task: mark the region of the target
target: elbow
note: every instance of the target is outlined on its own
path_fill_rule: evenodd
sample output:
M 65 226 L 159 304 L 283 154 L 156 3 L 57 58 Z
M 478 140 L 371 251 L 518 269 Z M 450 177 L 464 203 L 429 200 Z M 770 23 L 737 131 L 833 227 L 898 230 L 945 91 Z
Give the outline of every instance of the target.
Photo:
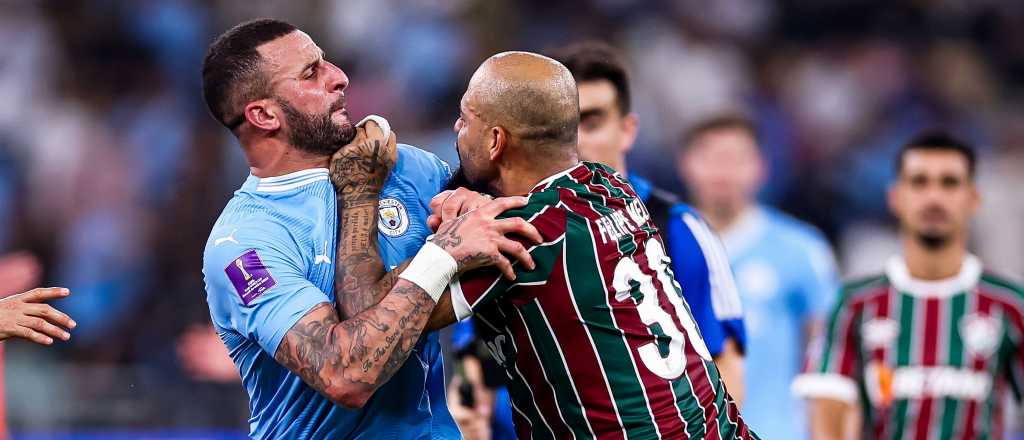
M 345 408 L 354 410 L 363 408 L 371 397 L 373 393 L 360 387 L 348 386 L 350 387 L 334 387 L 337 389 L 328 390 L 327 396 L 332 402 Z

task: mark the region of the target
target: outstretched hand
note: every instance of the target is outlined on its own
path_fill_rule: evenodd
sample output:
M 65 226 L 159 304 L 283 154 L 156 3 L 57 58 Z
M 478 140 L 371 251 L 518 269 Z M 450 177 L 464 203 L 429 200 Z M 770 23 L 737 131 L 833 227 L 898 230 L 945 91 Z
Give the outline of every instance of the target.
M 397 159 L 396 134 L 392 131 L 385 132 L 376 121 L 370 119 L 357 128 L 357 134 L 351 142 L 340 149 L 333 155 L 330 165 L 330 178 L 335 187 L 338 199 L 346 203 L 361 202 L 376 202 L 378 195 Z
M 22 338 L 43 345 L 51 345 L 54 338 L 67 341 L 70 337 L 70 333 L 65 329 L 72 329 L 77 325 L 69 316 L 42 302 L 69 296 L 70 292 L 67 288 L 37 288 L 24 293 L 13 295 L 0 300 L 0 340 L 4 340 L 14 337 Z
M 530 270 L 535 268 L 534 262 L 528 251 L 520 242 L 507 237 L 508 234 L 517 234 L 533 244 L 539 244 L 544 240 L 535 227 L 525 220 L 517 217 L 496 219 L 498 215 L 507 210 L 525 206 L 529 200 L 525 197 L 502 197 L 489 202 L 481 207 L 442 223 L 430 240 L 450 254 L 457 261 L 459 273 L 485 266 L 496 266 L 510 281 L 516 278 L 512 263 L 507 256 L 513 257 Z

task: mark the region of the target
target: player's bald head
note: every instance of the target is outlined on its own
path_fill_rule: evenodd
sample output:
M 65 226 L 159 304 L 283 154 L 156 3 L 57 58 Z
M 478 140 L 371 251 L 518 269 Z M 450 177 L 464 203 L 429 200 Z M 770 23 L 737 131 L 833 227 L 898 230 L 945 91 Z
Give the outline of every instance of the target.
M 474 112 L 491 124 L 505 128 L 514 138 L 518 138 L 524 146 L 561 146 L 575 148 L 579 118 L 579 102 L 575 81 L 567 68 L 555 60 L 538 54 L 526 52 L 504 52 L 490 57 L 477 70 L 470 81 L 466 94 L 466 105 Z

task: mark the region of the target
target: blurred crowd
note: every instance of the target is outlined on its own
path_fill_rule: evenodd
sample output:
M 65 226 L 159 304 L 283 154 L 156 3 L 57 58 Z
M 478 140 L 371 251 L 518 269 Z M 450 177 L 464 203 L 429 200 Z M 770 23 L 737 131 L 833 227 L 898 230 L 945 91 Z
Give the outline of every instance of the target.
M 276 2 L 165 0 L 58 2 L 0 0 L 0 189 L 0 256 L 0 279 L 9 274 L 71 288 L 75 294 L 57 305 L 79 322 L 71 341 L 46 352 L 20 343 L 7 344 L 7 408 L 13 429 L 125 426 L 244 428 L 247 401 L 234 370 L 203 363 L 224 350 L 210 329 L 200 269 L 203 243 L 216 216 L 249 171 L 233 138 L 209 116 L 200 95 L 199 65 L 212 37 L 242 20 L 264 15 L 287 20 L 307 31 L 349 76 L 348 106 L 355 119 L 369 113 L 387 116 L 403 142 L 426 148 L 455 164 L 453 125 L 461 93 L 473 69 L 490 54 L 513 49 L 542 52 L 581 39 L 602 39 L 622 49 L 630 63 L 640 135 L 629 166 L 662 187 L 686 195 L 673 162 L 663 159 L 678 149 L 680 134 L 703 117 L 723 111 L 743 112 L 754 120 L 771 169 L 762 200 L 819 227 L 833 244 L 845 276 L 877 271 L 882 257 L 897 249 L 883 191 L 894 175 L 891 158 L 908 136 L 925 127 L 946 128 L 980 146 L 983 208 L 975 229 L 975 250 L 992 269 L 1012 277 L 1024 276 L 1024 196 L 1024 99 L 1024 2 L 1012 0 L 826 1 L 772 0 L 603 0 L 569 1 L 407 0 Z

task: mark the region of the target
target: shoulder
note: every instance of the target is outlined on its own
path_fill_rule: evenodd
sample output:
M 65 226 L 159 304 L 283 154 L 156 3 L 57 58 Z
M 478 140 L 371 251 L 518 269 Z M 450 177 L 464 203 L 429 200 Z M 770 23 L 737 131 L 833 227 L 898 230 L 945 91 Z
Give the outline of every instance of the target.
M 883 274 L 876 274 L 857 278 L 844 281 L 840 287 L 839 303 L 850 304 L 861 300 L 876 292 L 883 288 L 888 288 L 889 284 L 888 278 Z
M 986 271 L 981 276 L 979 283 L 982 287 L 1000 292 L 1005 299 L 1012 302 L 1019 308 L 1024 310 L 1024 287 L 1017 283 L 1005 277 Z
M 773 238 L 783 245 L 789 247 L 790 252 L 806 254 L 814 258 L 820 257 L 819 253 L 830 250 L 829 242 L 824 235 L 817 227 L 770 207 L 761 207 L 767 218 L 770 232 Z
M 253 249 L 264 254 L 291 253 L 297 244 L 289 229 L 276 217 L 265 211 L 258 211 L 234 221 L 219 221 L 212 230 L 206 244 L 204 251 L 204 266 L 208 264 L 218 264 L 235 259 L 242 253 Z
M 409 175 L 418 175 L 426 177 L 433 177 L 441 175 L 447 180 L 451 173 L 450 166 L 435 154 L 415 146 L 404 144 L 398 144 L 398 161 L 396 164 L 396 172 Z

